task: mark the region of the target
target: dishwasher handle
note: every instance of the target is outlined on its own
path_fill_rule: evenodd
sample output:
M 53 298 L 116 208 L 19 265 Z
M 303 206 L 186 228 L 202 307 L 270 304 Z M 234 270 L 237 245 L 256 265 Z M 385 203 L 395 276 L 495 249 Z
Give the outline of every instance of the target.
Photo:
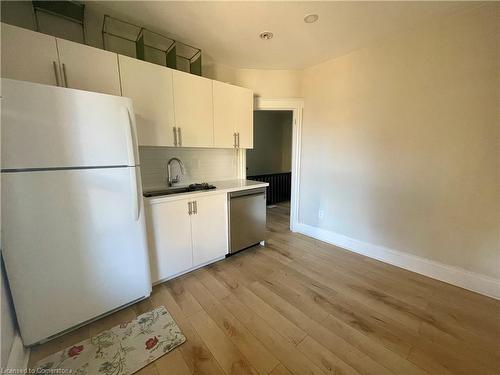
M 266 188 L 259 188 L 255 189 L 251 189 L 238 191 L 229 193 L 229 195 L 228 193 L 229 199 L 234 199 L 234 198 L 251 196 L 262 195 L 266 196 Z

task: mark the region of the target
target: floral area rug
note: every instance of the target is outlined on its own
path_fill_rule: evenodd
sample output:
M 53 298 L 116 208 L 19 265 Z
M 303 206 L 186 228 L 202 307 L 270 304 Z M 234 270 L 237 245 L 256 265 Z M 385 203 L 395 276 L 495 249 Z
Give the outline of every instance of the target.
M 41 373 L 70 373 L 74 375 L 125 375 L 132 374 L 173 349 L 183 343 L 186 339 L 173 319 L 164 306 L 141 315 L 132 321 L 126 322 L 54 354 L 38 362 L 34 367 Z

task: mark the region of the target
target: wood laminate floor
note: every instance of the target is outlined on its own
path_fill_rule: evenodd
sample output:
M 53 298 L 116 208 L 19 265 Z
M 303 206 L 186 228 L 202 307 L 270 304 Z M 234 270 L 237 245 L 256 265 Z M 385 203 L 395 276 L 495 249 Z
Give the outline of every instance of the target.
M 289 231 L 289 205 L 282 204 L 268 210 L 268 237 L 266 247 L 257 247 L 155 287 L 150 298 L 66 335 L 32 349 L 30 365 L 48 355 L 160 305 L 165 305 L 187 337 L 187 342 L 137 373 L 141 375 L 182 374 L 392 374 L 500 374 L 500 302 L 336 247 Z

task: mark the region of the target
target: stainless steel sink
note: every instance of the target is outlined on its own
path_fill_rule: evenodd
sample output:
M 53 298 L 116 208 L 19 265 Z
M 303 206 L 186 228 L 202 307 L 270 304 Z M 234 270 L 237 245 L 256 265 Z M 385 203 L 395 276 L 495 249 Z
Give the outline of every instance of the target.
M 174 188 L 162 190 L 148 192 L 143 194 L 144 197 L 151 197 L 167 195 L 182 193 L 193 191 L 188 188 L 190 187 L 181 187 L 179 188 Z
M 152 197 L 169 195 L 190 192 L 201 191 L 215 189 L 216 187 L 212 185 L 205 183 L 199 184 L 192 184 L 188 186 L 167 189 L 145 192 L 143 194 L 144 197 Z

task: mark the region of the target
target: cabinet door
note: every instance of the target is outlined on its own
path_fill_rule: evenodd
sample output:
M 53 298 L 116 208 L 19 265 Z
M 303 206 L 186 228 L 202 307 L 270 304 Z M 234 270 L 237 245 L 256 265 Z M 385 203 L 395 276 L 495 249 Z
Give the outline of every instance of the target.
M 50 85 L 57 85 L 59 78 L 56 74 L 58 74 L 59 64 L 56 43 L 56 38 L 36 32 L 2 23 L 1 28 L 1 77 Z
M 227 84 L 217 81 L 213 81 L 213 96 L 214 118 L 214 147 L 221 148 L 234 148 L 235 146 L 236 118 L 237 120 L 235 102 L 239 92 L 239 88 L 235 86 Z
M 247 89 L 239 88 L 237 94 L 235 95 L 236 131 L 239 135 L 239 147 L 242 148 L 249 149 L 253 148 L 253 92 Z
M 189 200 L 177 200 L 179 201 L 164 202 L 151 205 L 146 204 L 147 210 L 147 215 L 146 219 L 148 232 L 148 238 L 150 258 L 151 276 L 153 283 L 172 277 L 189 269 L 193 266 L 191 238 L 190 216 L 188 213 L 188 204 Z
M 56 38 L 63 79 L 66 87 L 120 96 L 121 95 L 118 64 L 118 54 L 85 45 Z
M 213 147 L 213 105 L 212 80 L 179 71 L 173 71 L 174 110 L 176 126 L 180 128 L 179 133 L 179 137 L 180 145 L 184 147 Z
M 193 255 L 193 267 L 210 261 L 227 254 L 228 246 L 227 200 L 226 194 L 218 194 L 199 198 L 196 198 L 196 212 L 191 217 L 192 233 Z
M 167 68 L 121 55 L 119 55 L 120 74 L 122 87 L 122 95 L 132 99 L 136 118 L 139 146 L 174 146 L 174 119 L 172 77 L 172 70 Z

